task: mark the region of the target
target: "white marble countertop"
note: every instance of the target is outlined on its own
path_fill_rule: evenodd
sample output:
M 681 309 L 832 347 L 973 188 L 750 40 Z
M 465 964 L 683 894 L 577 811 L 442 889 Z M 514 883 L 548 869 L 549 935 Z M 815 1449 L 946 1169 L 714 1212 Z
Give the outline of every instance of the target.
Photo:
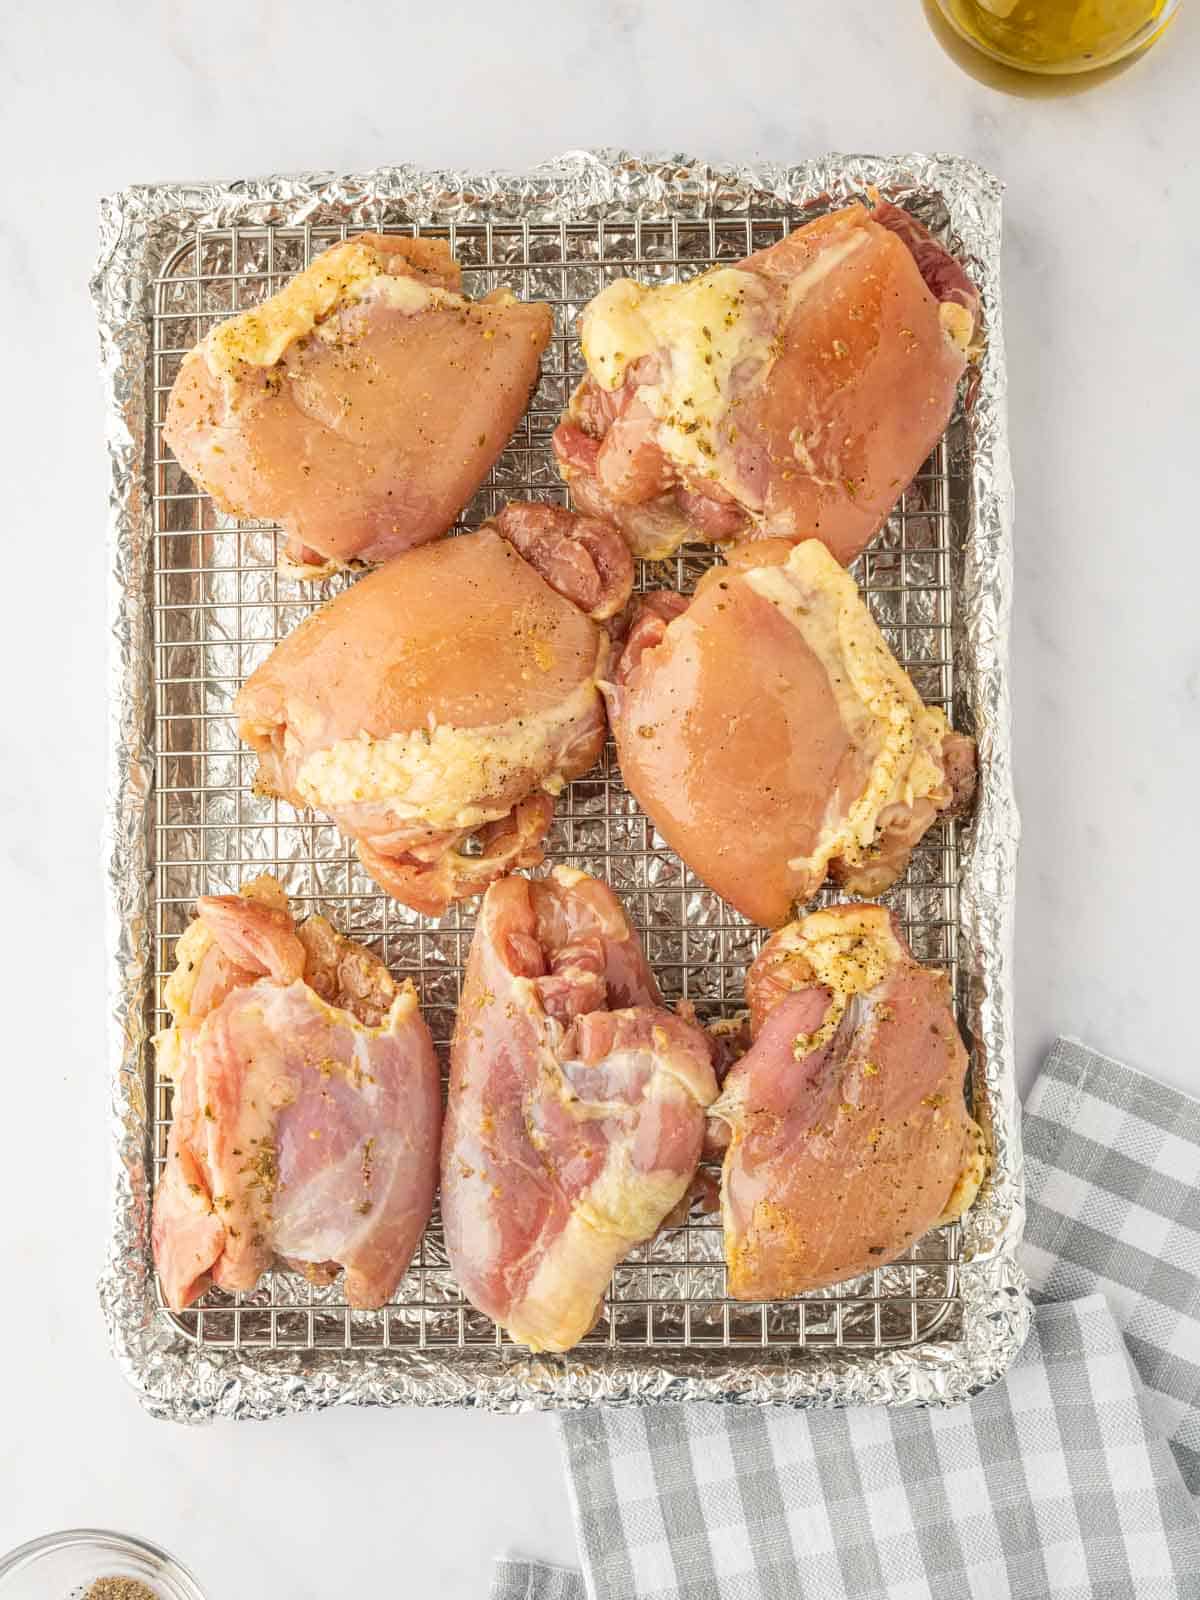
M 440 6 L 361 0 L 334 7 L 305 0 L 95 0 L 89 7 L 7 6 L 0 21 L 0 287 L 4 309 L 5 537 L 10 585 L 27 557 L 41 579 L 9 602 L 0 642 L 11 701 L 0 785 L 6 1133 L 0 1192 L 6 1244 L 0 1303 L 0 1549 L 59 1525 L 90 1524 L 137 1530 L 179 1552 L 214 1597 L 430 1594 L 454 1600 L 485 1595 L 491 1556 L 505 1548 L 573 1559 L 568 1503 L 551 1421 L 448 1413 L 335 1413 L 277 1424 L 185 1430 L 147 1420 L 109 1360 L 94 1294 L 106 1211 L 103 902 L 99 849 L 105 754 L 105 459 L 89 278 L 98 195 L 137 180 L 241 175 L 319 166 L 356 171 L 381 162 L 519 166 L 570 147 L 608 143 L 729 158 L 798 159 L 830 148 L 951 150 L 975 157 L 1007 180 L 1006 283 L 1018 576 L 1013 651 L 1017 769 L 1025 832 L 1018 909 L 1018 1052 L 1025 1083 L 1055 1032 L 1068 1031 L 1188 1089 L 1200 1089 L 1195 1042 L 1194 814 L 1200 787 L 1200 632 L 1195 595 L 1200 396 L 1196 325 L 1200 40 L 1191 10 L 1159 52 L 1100 89 L 1064 99 L 1012 99 L 963 75 L 932 40 L 917 0 L 715 4 L 709 0 Z

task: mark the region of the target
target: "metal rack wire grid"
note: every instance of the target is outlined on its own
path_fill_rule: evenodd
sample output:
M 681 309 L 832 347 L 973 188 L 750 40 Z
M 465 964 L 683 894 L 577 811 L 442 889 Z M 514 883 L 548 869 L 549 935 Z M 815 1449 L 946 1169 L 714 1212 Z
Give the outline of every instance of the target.
M 460 905 L 435 922 L 380 893 L 331 823 L 253 792 L 255 757 L 239 744 L 232 702 L 239 686 L 279 639 L 346 582 L 303 583 L 276 572 L 276 526 L 226 517 L 194 486 L 161 440 L 166 402 L 182 356 L 217 322 L 270 296 L 346 229 L 241 227 L 199 232 L 166 263 L 153 288 L 154 669 L 156 721 L 154 1030 L 168 1025 L 162 989 L 198 894 L 232 892 L 263 870 L 280 878 L 298 915 L 320 912 L 414 982 L 444 1063 L 474 918 L 474 903 Z M 719 1218 L 696 1213 L 635 1251 L 616 1273 L 588 1345 L 758 1348 L 778 1346 L 871 1350 L 959 1333 L 956 1224 L 921 1239 L 903 1260 L 856 1280 L 790 1301 L 749 1305 L 727 1297 Z M 584 303 L 616 276 L 672 282 L 771 244 L 809 215 L 683 221 L 385 229 L 444 237 L 463 266 L 464 291 L 476 297 L 501 284 L 554 306 L 554 331 L 532 405 L 459 525 L 476 527 L 509 498 L 566 501 L 548 441 L 582 366 L 573 328 Z M 562 795 L 546 855 L 607 879 L 639 928 L 668 1003 L 688 998 L 704 1019 L 733 1013 L 741 1006 L 744 973 L 764 937 L 703 885 L 663 843 L 622 784 L 610 742 L 599 765 Z M 185 1313 L 159 1312 L 199 1345 L 256 1349 L 469 1350 L 506 1342 L 499 1328 L 464 1301 L 451 1273 L 436 1212 L 416 1259 L 389 1305 L 378 1312 L 350 1311 L 338 1283 L 318 1288 L 293 1272 L 273 1271 L 251 1292 L 230 1295 L 213 1289 Z M 966 432 L 960 412 L 855 573 L 872 612 L 923 698 L 966 720 L 954 683 L 956 577 L 967 520 Z M 960 998 L 955 826 L 934 828 L 915 852 L 904 880 L 884 898 L 898 914 L 918 960 L 946 968 Z M 639 586 L 690 589 L 717 556 L 698 545 L 639 573 Z M 165 1161 L 172 1092 L 147 1063 L 156 1177 Z

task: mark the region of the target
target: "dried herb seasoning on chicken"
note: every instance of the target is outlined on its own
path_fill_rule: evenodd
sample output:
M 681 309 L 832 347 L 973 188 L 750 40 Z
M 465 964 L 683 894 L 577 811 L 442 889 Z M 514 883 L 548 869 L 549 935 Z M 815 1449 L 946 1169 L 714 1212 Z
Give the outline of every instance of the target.
M 445 533 L 488 473 L 528 404 L 553 324 L 549 305 L 519 302 L 504 288 L 473 302 L 461 293 L 461 270 L 442 240 L 364 233 L 326 250 L 269 300 L 218 325 L 185 357 L 170 396 L 163 436 L 194 481 L 232 515 L 280 520 L 289 536 L 286 564 L 310 576 L 354 562 L 378 562 Z
M 412 551 L 359 581 L 287 636 L 249 679 L 237 698 L 241 737 L 259 754 L 259 788 L 327 813 L 355 843 L 364 866 L 386 891 L 418 910 L 434 916 L 514 868 L 539 863 L 556 793 L 596 762 L 607 730 L 599 685 L 609 666 L 609 634 L 600 623 L 625 606 L 633 580 L 630 554 L 614 528 L 554 506 L 512 504 L 477 532 Z
M 947 975 L 916 963 L 891 914 L 879 905 L 842 905 L 813 913 L 771 937 L 746 978 L 754 1045 L 731 1069 L 712 1113 L 731 1129 L 720 1185 L 729 1294 L 743 1300 L 780 1299 L 851 1278 L 892 1261 L 929 1230 L 962 1214 L 973 1201 L 987 1166 L 983 1134 L 966 1109 L 963 1089 L 968 1058 L 954 1019 Z
M 854 205 L 810 223 L 734 265 L 716 267 L 682 284 L 645 286 L 623 278 L 605 287 L 580 316 L 580 337 L 588 369 L 553 440 L 576 507 L 616 521 L 639 556 L 664 557 L 686 540 L 821 539 L 841 563 L 850 563 L 874 536 L 947 425 L 976 328 L 979 296 L 960 265 L 909 214 L 890 204 Z
M 950 730 L 942 710 L 925 706 L 872 620 L 851 577 L 816 540 L 793 546 L 774 540 L 731 551 L 728 565 L 708 570 L 690 600 L 669 590 L 652 593 L 642 601 L 606 695 L 624 781 L 667 841 L 702 879 L 746 916 L 767 926 L 779 926 L 820 889 L 827 875 L 855 894 L 879 895 L 902 874 L 912 849 L 939 816 L 964 808 L 974 788 L 974 742 Z
M 667 1010 L 640 946 L 613 892 L 586 874 L 560 866 L 546 881 L 507 878 L 487 890 L 472 943 L 451 1056 L 451 1079 L 442 1161 L 442 1210 L 451 1265 L 467 1299 L 521 1342 L 536 1350 L 569 1350 L 593 1328 L 614 1268 L 636 1245 L 651 1237 L 688 1193 L 702 1152 L 706 1108 L 717 1094 L 709 1040 L 700 1028 Z
M 200 898 L 195 919 L 178 941 L 176 967 L 165 988 L 173 1024 L 155 1040 L 159 1072 L 175 1087 L 166 1165 L 156 1189 L 152 1231 L 154 1255 L 165 1299 L 175 1310 L 189 1305 L 212 1283 L 225 1290 L 249 1290 L 277 1260 L 324 1284 L 344 1269 L 346 1299 L 353 1308 L 377 1308 L 390 1298 L 416 1250 L 434 1201 L 442 1099 L 435 1053 L 411 983 L 398 986 L 378 959 L 316 915 L 296 925 L 280 884 L 264 875 L 235 895 Z

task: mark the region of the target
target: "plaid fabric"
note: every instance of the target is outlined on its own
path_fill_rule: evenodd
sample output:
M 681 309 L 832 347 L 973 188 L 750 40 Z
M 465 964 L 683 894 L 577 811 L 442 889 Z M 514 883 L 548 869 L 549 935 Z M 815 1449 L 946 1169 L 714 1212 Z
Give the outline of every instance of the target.
M 1193 1495 L 1200 1497 L 1200 1103 L 1072 1040 L 1057 1042 L 1024 1110 L 1023 1129 L 1028 1179 L 1028 1220 L 1024 1258 L 1036 1299 L 1059 1301 L 1100 1290 L 1119 1322 L 1160 1431 L 1171 1441 L 1179 1468 Z
M 490 1600 L 588 1600 L 582 1575 L 577 1571 L 550 1565 L 503 1558 L 496 1562 Z
M 507 1559 L 496 1568 L 494 1600 L 1086 1600 L 1200 1600 L 1200 1521 L 1184 1480 L 1195 1483 L 1200 1334 L 1195 1287 L 1200 1265 L 1200 1107 L 1073 1042 L 1059 1042 L 1026 1110 L 1030 1203 L 1027 1258 L 1042 1297 L 1029 1341 L 1005 1380 L 967 1406 L 945 1411 L 861 1410 L 803 1413 L 703 1406 L 568 1414 L 560 1424 L 586 1577 L 561 1569 Z

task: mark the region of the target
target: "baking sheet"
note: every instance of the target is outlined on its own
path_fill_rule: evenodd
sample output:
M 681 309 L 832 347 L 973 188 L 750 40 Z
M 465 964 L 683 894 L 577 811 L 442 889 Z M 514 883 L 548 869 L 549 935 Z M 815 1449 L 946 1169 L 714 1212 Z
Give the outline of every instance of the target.
M 228 184 L 139 186 L 103 202 L 96 295 L 109 400 L 113 750 L 110 805 L 113 1129 L 117 1157 L 111 1242 L 100 1293 L 115 1353 L 149 1409 L 172 1419 L 269 1415 L 337 1403 L 475 1404 L 499 1409 L 685 1399 L 801 1404 L 953 1402 L 996 1378 L 1021 1344 L 1029 1310 L 1013 1253 L 1023 1222 L 1011 1031 L 1011 900 L 1018 824 L 1011 791 L 1006 650 L 1011 581 L 1010 506 L 999 289 L 999 184 L 971 163 L 944 157 L 831 157 L 799 167 L 720 169 L 687 159 L 582 152 L 519 176 L 385 169 L 357 178 L 318 174 Z M 945 438 L 856 572 L 870 606 L 921 692 L 979 738 L 982 785 L 971 824 L 945 823 L 922 842 L 904 881 L 890 896 L 919 958 L 951 971 L 972 1056 L 972 1097 L 994 1148 L 993 1176 L 967 1219 L 920 1242 L 905 1261 L 801 1300 L 746 1307 L 725 1297 L 719 1218 L 696 1216 L 643 1247 L 618 1271 L 597 1330 L 568 1357 L 529 1356 L 463 1302 L 447 1266 L 437 1218 L 392 1305 L 377 1313 L 349 1312 L 337 1283 L 323 1290 L 276 1271 L 249 1295 L 210 1294 L 182 1315 L 161 1306 L 149 1253 L 149 1211 L 170 1120 L 170 1092 L 156 1081 L 148 1039 L 162 1022 L 161 983 L 197 893 L 230 891 L 262 869 L 277 873 L 300 912 L 322 911 L 414 980 L 444 1056 L 472 923 L 470 905 L 431 922 L 381 895 L 322 818 L 252 795 L 253 757 L 239 748 L 230 706 L 239 683 L 284 632 L 342 583 L 300 584 L 275 573 L 275 527 L 225 518 L 196 490 L 160 441 L 165 401 L 181 356 L 216 320 L 266 297 L 326 245 L 362 227 L 443 233 L 463 264 L 466 292 L 478 295 L 500 283 L 555 305 L 555 332 L 532 407 L 462 523 L 474 527 L 507 498 L 564 499 L 548 440 L 581 366 L 572 326 L 583 303 L 614 275 L 670 280 L 755 250 L 871 185 L 910 209 L 964 258 L 983 295 L 986 348 Z M 638 923 L 668 999 L 688 998 L 706 1018 L 737 1010 L 744 971 L 762 937 L 685 870 L 623 790 L 611 752 L 561 799 L 548 854 L 608 878 Z M 714 553 L 695 546 L 639 574 L 645 585 L 692 588 Z

